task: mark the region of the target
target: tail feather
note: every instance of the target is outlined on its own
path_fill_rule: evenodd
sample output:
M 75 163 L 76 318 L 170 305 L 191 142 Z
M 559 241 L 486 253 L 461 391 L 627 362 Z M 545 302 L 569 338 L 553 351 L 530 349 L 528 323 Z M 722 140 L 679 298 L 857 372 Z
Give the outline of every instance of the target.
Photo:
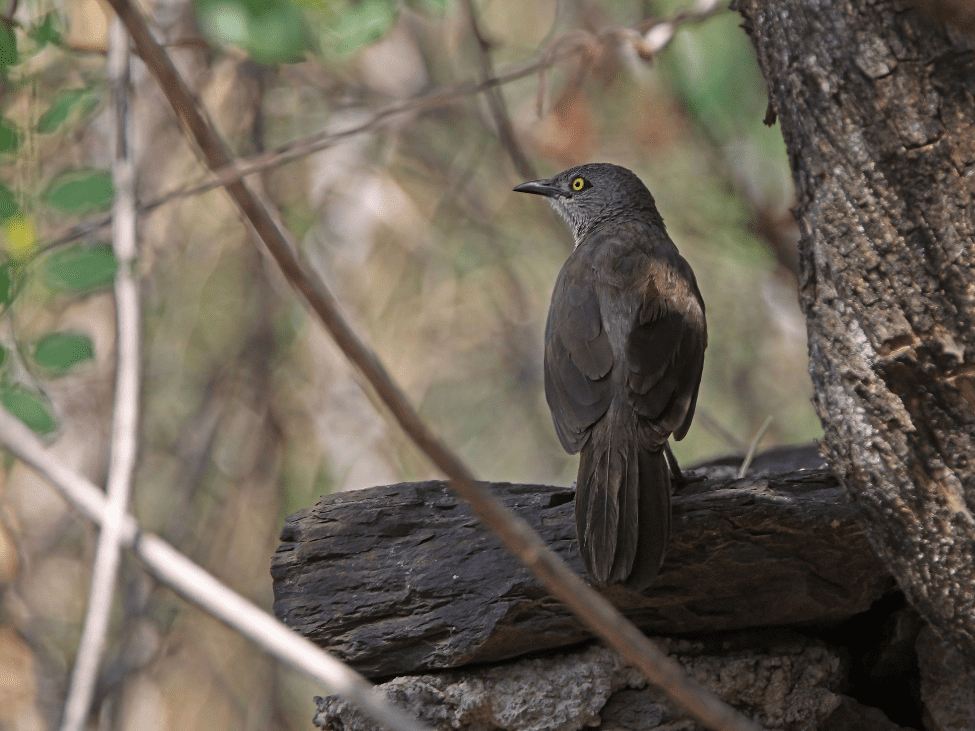
M 619 518 L 617 528 L 617 544 L 610 575 L 610 583 L 621 583 L 626 580 L 637 554 L 641 526 L 639 522 L 640 482 L 640 475 L 638 459 L 638 448 L 631 444 L 625 452 L 619 452 L 617 456 L 622 463 L 619 495 Z
M 622 583 L 632 590 L 641 591 L 651 584 L 661 565 L 670 531 L 670 474 L 665 455 L 662 451 L 641 449 L 633 444 L 603 446 L 591 440 L 582 450 L 578 476 L 575 514 L 581 555 L 588 574 L 596 584 Z
M 582 450 L 576 488 L 576 501 L 575 510 L 577 533 L 581 555 L 588 574 L 597 585 L 604 585 L 609 583 L 617 548 L 620 510 L 619 494 L 621 478 L 620 470 L 626 467 L 612 448 L 598 450 L 590 441 Z
M 639 506 L 639 538 L 635 554 L 636 558 L 623 585 L 634 591 L 642 591 L 652 584 L 663 562 L 671 528 L 671 476 L 665 453 L 661 450 L 657 451 L 639 450 L 640 489 Z

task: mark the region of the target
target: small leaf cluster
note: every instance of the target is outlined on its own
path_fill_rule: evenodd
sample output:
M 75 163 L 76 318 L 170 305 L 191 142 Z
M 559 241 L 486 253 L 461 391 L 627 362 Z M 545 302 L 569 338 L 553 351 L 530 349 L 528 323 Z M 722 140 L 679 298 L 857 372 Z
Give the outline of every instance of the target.
M 55 330 L 28 337 L 21 335 L 16 318 L 22 301 L 62 302 L 104 290 L 113 284 L 118 264 L 109 245 L 103 242 L 87 242 L 50 250 L 38 250 L 36 221 L 52 220 L 62 223 L 76 217 L 109 210 L 115 196 L 110 173 L 104 169 L 65 169 L 40 184 L 16 184 L 7 173 L 0 180 L 0 343 L 0 404 L 40 435 L 52 434 L 59 426 L 53 405 L 45 394 L 44 383 L 73 371 L 96 356 L 91 336 L 81 332 Z M 87 121 L 100 104 L 104 86 L 94 83 L 47 93 L 42 112 L 28 124 L 16 122 L 0 106 L 0 169 L 15 171 L 19 156 L 33 156 L 36 146 Z M 13 88 L 34 83 L 24 70 L 28 61 L 49 46 L 64 46 L 57 16 L 51 12 L 29 29 L 0 19 L 0 77 Z
M 52 407 L 38 382 L 65 375 L 95 356 L 94 345 L 89 334 L 69 331 L 50 331 L 42 334 L 31 342 L 16 341 L 11 345 L 0 345 L 0 403 L 36 432 L 43 435 L 55 431 L 58 425 Z M 79 244 L 35 257 L 27 261 L 9 260 L 0 265 L 0 304 L 5 318 L 13 318 L 20 297 L 27 291 L 36 292 L 39 287 L 50 296 L 77 298 L 105 289 L 113 283 L 117 268 L 117 262 L 110 247 L 101 243 L 95 245 Z M 14 359 L 20 359 L 22 368 L 12 367 Z

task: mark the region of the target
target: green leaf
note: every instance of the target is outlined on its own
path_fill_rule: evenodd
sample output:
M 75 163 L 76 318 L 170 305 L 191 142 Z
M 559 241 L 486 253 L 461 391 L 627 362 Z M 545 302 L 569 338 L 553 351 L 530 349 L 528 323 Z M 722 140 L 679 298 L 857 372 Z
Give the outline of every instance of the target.
M 197 9 L 201 24 L 207 36 L 218 43 L 237 46 L 245 50 L 254 60 L 267 65 L 298 62 L 304 58 L 307 36 L 304 17 L 300 9 L 290 0 L 198 0 Z
M 110 247 L 104 244 L 93 247 L 78 245 L 56 252 L 47 258 L 42 265 L 43 278 L 55 290 L 75 293 L 88 291 L 111 284 L 114 280 L 117 267 L 117 261 Z
M 248 50 L 255 61 L 268 65 L 283 63 L 295 63 L 303 60 L 306 43 L 305 25 L 301 13 L 288 3 L 281 3 L 256 17 L 249 24 L 250 28 Z
M 13 415 L 34 431 L 40 435 L 50 434 L 57 429 L 58 425 L 44 397 L 31 391 L 22 385 L 5 383 L 0 388 L 0 403 Z
M 0 182 L 0 223 L 19 213 L 19 207 L 17 203 L 15 194 L 6 186 Z
M 52 132 L 64 122 L 74 107 L 81 102 L 85 102 L 82 106 L 87 112 L 98 103 L 88 88 L 62 90 L 55 97 L 47 111 L 42 114 L 37 123 L 37 131 L 42 134 Z
M 45 201 L 56 208 L 73 213 L 108 209 L 111 205 L 114 195 L 114 190 L 110 173 L 106 171 L 94 170 L 90 171 L 75 171 L 61 175 L 50 184 L 43 195 Z
M 28 31 L 28 35 L 37 42 L 40 47 L 43 47 L 49 43 L 57 44 L 61 43 L 62 38 L 60 33 L 54 25 L 54 13 L 47 13 L 41 23 Z
M 0 72 L 4 73 L 7 66 L 15 65 L 18 61 L 18 53 L 17 49 L 16 38 L 12 29 L 5 20 L 0 19 Z
M 87 335 L 74 333 L 64 333 L 54 332 L 46 335 L 39 339 L 34 349 L 34 359 L 37 364 L 57 374 L 64 373 L 75 365 L 94 357 L 94 351 L 92 341 Z
M 328 45 L 335 54 L 348 54 L 384 36 L 392 26 L 397 16 L 397 4 L 389 0 L 364 0 L 351 4 L 338 14 L 330 33 Z
M 19 147 L 20 141 L 20 136 L 17 127 L 7 119 L 0 117 L 0 153 L 7 152 L 13 152 Z

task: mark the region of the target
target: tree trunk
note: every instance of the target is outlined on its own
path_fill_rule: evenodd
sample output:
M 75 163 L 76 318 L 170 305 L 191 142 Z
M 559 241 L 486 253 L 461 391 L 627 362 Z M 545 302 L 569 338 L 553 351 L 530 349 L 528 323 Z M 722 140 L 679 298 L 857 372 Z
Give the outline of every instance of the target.
M 905 5 L 887 0 L 736 0 L 769 87 L 770 103 L 781 123 L 797 189 L 801 268 L 800 297 L 807 320 L 812 374 L 829 460 L 860 512 L 866 534 L 915 607 L 975 665 L 975 412 L 975 109 L 975 41 Z

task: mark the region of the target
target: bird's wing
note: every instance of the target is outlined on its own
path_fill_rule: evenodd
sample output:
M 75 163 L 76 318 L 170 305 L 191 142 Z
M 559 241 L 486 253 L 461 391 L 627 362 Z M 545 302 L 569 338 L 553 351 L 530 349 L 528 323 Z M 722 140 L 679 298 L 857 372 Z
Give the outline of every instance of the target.
M 546 327 L 544 362 L 544 378 L 545 392 L 559 439 L 568 453 L 577 453 L 586 441 L 592 426 L 608 409 L 612 398 L 609 373 L 613 365 L 613 355 L 608 335 L 603 328 L 597 295 L 592 284 L 592 276 L 574 270 L 590 265 L 581 257 L 569 256 L 557 280 Z
M 625 353 L 630 403 L 664 438 L 671 433 L 679 440 L 686 434 L 694 413 L 707 339 L 704 307 L 691 268 L 679 256 L 676 261 L 661 264 L 648 279 L 637 321 L 628 338 Z M 666 293 L 660 291 L 666 287 L 672 290 Z M 668 266 L 679 271 L 665 271 Z

